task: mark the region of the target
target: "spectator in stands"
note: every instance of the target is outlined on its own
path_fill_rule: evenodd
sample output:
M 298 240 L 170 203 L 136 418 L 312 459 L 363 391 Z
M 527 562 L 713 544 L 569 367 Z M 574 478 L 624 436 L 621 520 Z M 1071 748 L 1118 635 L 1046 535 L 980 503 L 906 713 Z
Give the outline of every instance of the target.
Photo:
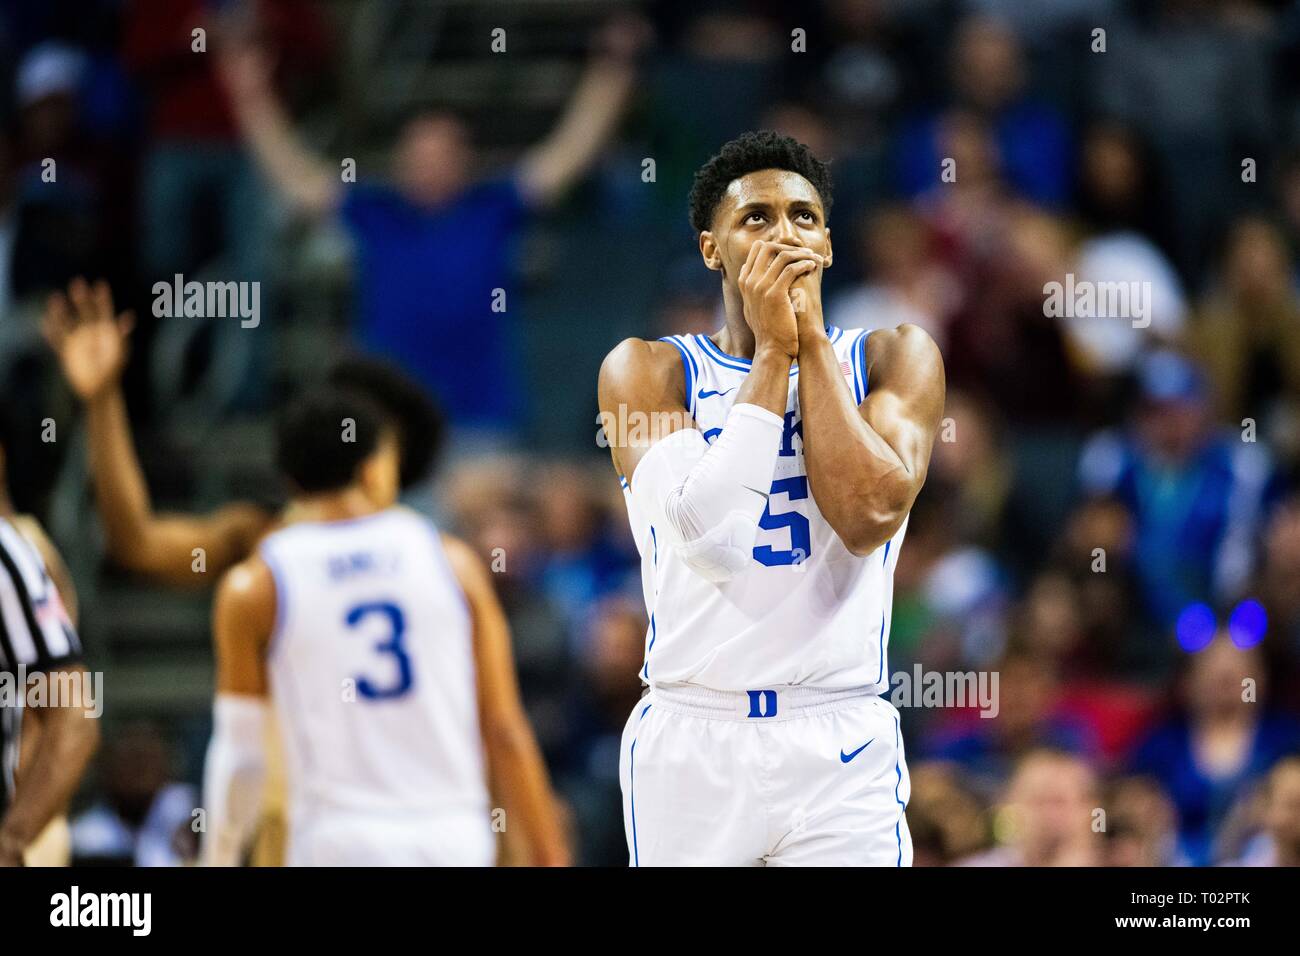
M 1014 194 L 1047 206 L 1061 205 L 1068 197 L 1070 177 L 1069 135 L 1064 119 L 1052 108 L 1036 101 L 1026 91 L 1026 65 L 1018 38 L 1006 24 L 992 17 L 970 16 L 958 26 L 951 51 L 952 97 L 951 107 L 970 112 L 990 126 L 1003 178 Z M 954 157 L 942 147 L 942 129 L 951 113 L 941 109 L 904 125 L 899 134 L 898 158 L 901 192 L 911 197 L 940 181 L 944 159 Z M 957 161 L 957 182 L 966 173 Z
M 1102 864 L 1102 835 L 1093 829 L 1100 796 L 1098 782 L 1093 770 L 1086 761 L 1074 755 L 1050 749 L 1037 749 L 1027 754 L 1018 764 L 995 815 L 994 834 L 1000 846 L 959 861 L 964 866 L 1094 866 Z
M 871 213 L 862 225 L 862 259 L 867 265 L 866 281 L 837 293 L 829 302 L 827 316 L 830 323 L 841 328 L 894 328 L 903 323 L 912 323 L 926 330 L 942 349 L 947 345 L 947 325 L 959 295 L 955 278 L 932 255 L 930 232 L 922 219 L 907 206 L 887 206 Z
M 1137 746 L 1130 763 L 1133 771 L 1156 779 L 1171 797 L 1178 811 L 1180 851 L 1195 865 L 1207 865 L 1223 859 L 1215 838 L 1236 803 L 1245 797 L 1279 759 L 1300 747 L 1300 724 L 1292 717 L 1278 714 L 1265 707 L 1266 667 L 1258 645 L 1239 648 L 1224 631 L 1216 635 L 1207 647 L 1185 658 L 1185 672 L 1179 686 L 1180 704 L 1178 712 Z
M 1187 309 L 1181 279 L 1166 256 L 1143 229 L 1151 228 L 1156 198 L 1144 155 L 1134 134 L 1119 125 L 1100 124 L 1089 129 L 1082 147 L 1081 200 L 1087 233 L 1075 253 L 1071 268 L 1076 284 L 1087 281 L 1104 290 L 1102 283 L 1120 283 L 1141 289 L 1141 313 L 1131 299 L 1127 315 L 1107 306 L 1093 309 L 1083 316 L 1072 310 L 1060 319 L 1083 371 L 1091 377 L 1112 380 L 1131 373 L 1144 353 L 1155 342 L 1177 343 L 1183 331 Z
M 337 213 L 356 241 L 361 339 L 366 346 L 401 363 L 437 396 L 454 426 L 500 439 L 510 437 L 521 421 L 522 388 L 509 325 L 517 310 L 512 253 L 529 213 L 556 202 L 595 159 L 612 134 L 633 88 L 633 59 L 645 38 L 641 21 L 619 19 L 602 31 L 594 56 L 556 128 L 504 174 L 481 177 L 467 127 L 456 115 L 443 111 L 418 113 L 403 128 L 394 154 L 393 184 L 344 182 L 339 165 L 307 151 L 272 88 L 267 50 L 238 39 L 223 52 L 223 70 L 241 129 L 258 163 L 283 197 L 299 211 L 318 217 Z
M 1227 421 L 1238 424 L 1247 417 L 1256 421 L 1261 434 L 1289 442 L 1288 457 L 1300 465 L 1300 439 L 1293 434 L 1300 416 L 1300 297 L 1291 265 L 1291 256 L 1279 227 L 1259 216 L 1240 219 L 1229 232 L 1220 280 L 1200 306 L 1193 328 L 1192 347 L 1207 371 L 1214 388 L 1218 411 Z
M 1177 813 L 1169 799 L 1156 783 L 1144 777 L 1126 777 L 1113 781 L 1107 788 L 1107 796 L 1102 805 L 1105 810 L 1105 853 L 1103 866 L 1146 867 L 1187 866 L 1190 861 L 1178 852 L 1176 823 Z
M 1089 728 L 1082 722 L 1060 712 L 1060 677 L 1049 662 L 1013 648 L 993 670 L 998 674 L 996 717 L 982 717 L 972 712 L 932 737 L 930 757 L 955 761 L 970 774 L 972 784 L 989 797 L 1004 786 L 1021 759 L 1043 747 L 1088 757 L 1096 750 L 1096 742 Z
M 72 821 L 72 849 L 74 864 L 83 865 L 92 863 L 149 867 L 178 865 L 195 860 L 198 846 L 198 832 L 194 827 L 198 795 L 196 787 L 173 779 L 172 756 L 156 726 L 140 722 L 117 731 L 102 751 L 99 776 L 102 798 Z
M 1156 0 L 1133 6 L 1134 19 L 1118 18 L 1107 27 L 1107 54 L 1092 57 L 1093 75 L 1088 83 L 1094 112 L 1141 130 L 1153 147 L 1161 177 L 1168 183 L 1171 201 L 1166 205 L 1175 263 L 1188 280 L 1204 271 L 1217 232 L 1225 217 L 1257 187 L 1223 171 L 1241 169 L 1242 158 L 1266 155 L 1276 127 L 1269 70 L 1271 46 L 1266 17 L 1260 26 L 1244 27 L 1225 14 L 1230 6 L 1193 0 Z M 1219 188 L 1206 189 L 1209 182 L 1219 183 Z
M 1120 430 L 1106 430 L 1091 438 L 1080 459 L 1079 476 L 1085 497 L 1111 499 L 1124 507 L 1132 524 L 1134 539 L 1133 567 L 1142 588 L 1145 610 L 1154 624 L 1167 634 L 1179 612 L 1191 602 L 1238 598 L 1252 571 L 1256 540 L 1281 487 L 1267 451 L 1235 430 L 1218 431 L 1210 416 L 1203 373 L 1196 365 L 1171 351 L 1159 351 L 1144 358 L 1139 375 L 1140 402 L 1131 424 Z
M 1263 832 L 1241 859 L 1235 861 L 1234 865 L 1249 866 L 1292 867 L 1300 866 L 1300 756 L 1293 755 L 1280 760 L 1269 774 L 1264 795 Z
M 914 845 L 914 866 L 944 866 L 982 850 L 989 844 L 989 824 L 987 810 L 967 784 L 959 766 L 939 761 L 925 761 L 910 767 L 911 793 L 907 809 L 907 818 Z

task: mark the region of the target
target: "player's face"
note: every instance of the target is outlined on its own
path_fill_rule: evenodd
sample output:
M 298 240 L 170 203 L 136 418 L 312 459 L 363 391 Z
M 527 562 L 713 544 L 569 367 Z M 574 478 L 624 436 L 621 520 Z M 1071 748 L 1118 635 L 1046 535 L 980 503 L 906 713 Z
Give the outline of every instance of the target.
M 734 180 L 729 186 L 715 213 L 712 229 L 700 235 L 700 250 L 709 268 L 721 271 L 725 280 L 734 283 L 752 245 L 759 241 L 772 241 L 806 248 L 825 257 L 829 267 L 832 253 L 830 233 L 821 199 L 813 185 L 801 175 L 787 170 L 769 169 L 754 172 Z

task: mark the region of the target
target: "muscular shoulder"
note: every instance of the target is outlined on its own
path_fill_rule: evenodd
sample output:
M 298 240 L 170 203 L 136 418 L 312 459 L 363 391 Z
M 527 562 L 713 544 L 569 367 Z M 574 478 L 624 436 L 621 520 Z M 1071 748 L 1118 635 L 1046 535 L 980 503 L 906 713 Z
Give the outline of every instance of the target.
M 452 535 L 440 532 L 440 538 L 444 552 L 453 572 L 464 590 L 468 593 L 472 593 L 484 584 L 486 572 L 481 559 L 465 541 Z
M 937 390 L 941 396 L 944 386 L 944 369 L 942 355 L 932 337 L 921 327 L 905 322 L 896 328 L 877 330 L 869 334 L 866 344 L 868 376 L 872 388 L 883 387 L 923 391 Z
M 681 354 L 674 346 L 666 342 L 627 338 L 608 353 L 601 365 L 599 380 L 599 395 L 602 409 L 609 410 L 620 403 L 636 406 L 648 405 L 661 408 L 666 403 L 684 404 L 685 379 L 681 362 Z
M 218 588 L 214 612 L 219 624 L 222 620 L 236 625 L 258 629 L 258 625 L 265 624 L 268 631 L 274 620 L 276 608 L 276 589 L 274 577 L 270 568 L 260 555 L 255 554 L 231 567 L 222 578 Z

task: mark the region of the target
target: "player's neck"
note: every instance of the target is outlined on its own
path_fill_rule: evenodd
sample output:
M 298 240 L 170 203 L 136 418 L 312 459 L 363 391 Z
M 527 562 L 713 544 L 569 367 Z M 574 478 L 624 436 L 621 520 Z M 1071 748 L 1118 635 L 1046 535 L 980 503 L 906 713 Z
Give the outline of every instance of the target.
M 294 500 L 291 512 L 291 521 L 327 522 L 348 520 L 373 514 L 381 510 L 374 505 L 361 488 L 353 486 L 339 491 L 298 498 Z
M 755 337 L 744 317 L 743 301 L 738 290 L 724 283 L 723 288 L 724 308 L 726 318 L 724 328 L 713 337 L 715 342 L 724 353 L 740 358 L 753 359 L 755 350 Z

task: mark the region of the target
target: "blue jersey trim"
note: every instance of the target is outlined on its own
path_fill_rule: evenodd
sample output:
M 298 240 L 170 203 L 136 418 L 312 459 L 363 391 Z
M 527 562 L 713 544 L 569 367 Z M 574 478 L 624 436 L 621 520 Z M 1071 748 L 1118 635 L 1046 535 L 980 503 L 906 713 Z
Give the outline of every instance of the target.
M 895 712 L 894 717 L 896 725 L 896 775 L 895 798 L 900 808 L 898 819 L 896 823 L 896 837 L 898 852 L 896 866 L 901 868 L 903 852 L 901 838 L 901 827 L 906 805 L 901 798 L 899 791 L 901 784 L 901 763 L 899 757 L 901 750 L 901 732 L 898 716 Z
M 870 334 L 870 330 L 867 330 L 856 344 L 857 356 L 857 361 L 861 372 L 862 394 L 863 401 L 869 392 L 868 373 L 866 358 L 866 348 L 867 340 Z
M 631 808 L 633 847 L 633 865 L 639 867 L 639 850 L 635 809 L 635 752 L 637 740 L 635 735 L 630 750 L 630 770 L 629 793 Z M 642 711 L 638 723 L 643 719 L 652 705 L 647 705 Z
M 880 667 L 877 680 L 877 686 L 883 679 L 884 668 L 885 662 L 884 634 L 888 617 L 888 612 L 882 609 L 882 619 L 879 638 L 879 655 Z M 892 543 L 892 538 L 886 542 L 884 552 L 883 565 L 886 575 L 888 572 L 888 560 L 890 547 Z
M 681 353 L 685 379 L 685 405 L 693 419 L 695 416 L 694 380 L 698 377 L 698 371 L 695 367 L 694 358 L 689 351 L 676 336 L 667 336 L 659 340 L 670 343 Z
M 859 375 L 859 365 L 856 359 L 858 346 L 868 333 L 864 329 L 858 336 L 850 347 L 849 357 L 853 378 L 853 386 L 855 403 L 860 405 L 864 397 L 862 382 Z

